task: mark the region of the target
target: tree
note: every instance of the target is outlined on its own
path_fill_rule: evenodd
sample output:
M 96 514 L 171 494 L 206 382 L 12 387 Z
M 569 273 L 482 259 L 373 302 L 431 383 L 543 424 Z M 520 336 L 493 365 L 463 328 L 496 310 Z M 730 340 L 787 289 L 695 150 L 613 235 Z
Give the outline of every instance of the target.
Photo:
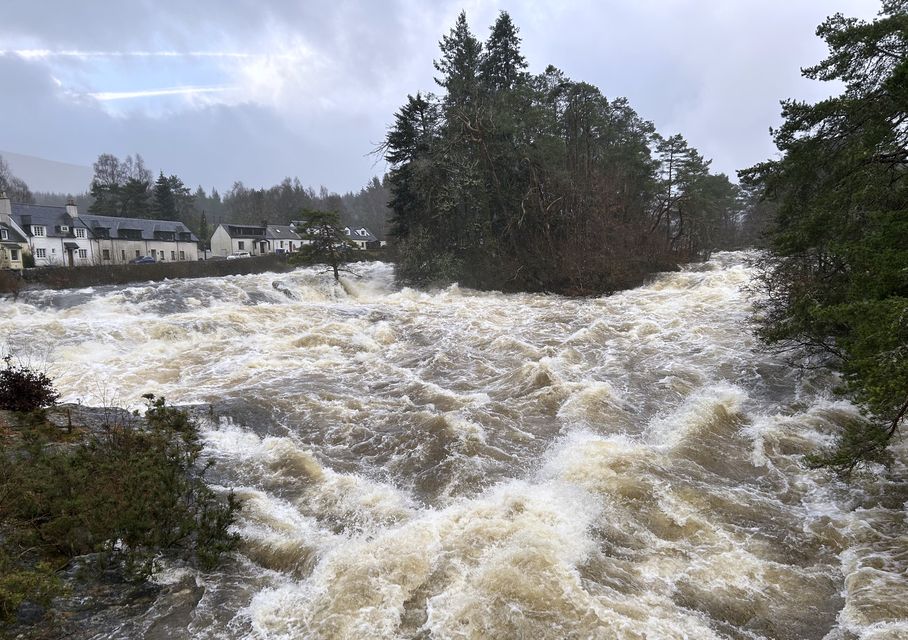
M 202 250 L 210 248 L 210 237 L 211 233 L 209 227 L 205 211 L 203 210 L 200 215 L 198 230 L 199 228 L 199 235 L 198 235 Z
M 458 16 L 456 23 L 448 35 L 443 36 L 439 44 L 442 54 L 441 58 L 434 62 L 434 66 L 443 75 L 435 80 L 438 85 L 446 89 L 448 98 L 451 104 L 463 106 L 473 102 L 478 98 L 479 84 L 479 72 L 481 60 L 482 45 L 471 32 L 467 22 L 466 13 L 462 11 Z
M 495 91 L 511 89 L 527 80 L 527 75 L 525 71 L 527 64 L 520 50 L 519 30 L 513 23 L 508 13 L 501 11 L 497 20 L 490 30 L 490 35 L 485 45 L 484 55 L 480 63 L 480 78 L 484 87 L 491 91 Z
M 783 125 L 772 134 L 782 157 L 740 172 L 743 182 L 775 204 L 775 221 L 768 237 L 772 253 L 759 280 L 765 296 L 760 333 L 764 339 L 783 348 L 798 347 L 801 355 L 822 359 L 842 374 L 842 390 L 862 408 L 863 419 L 847 425 L 836 449 L 813 456 L 812 462 L 847 473 L 863 463 L 886 461 L 886 449 L 908 412 L 908 141 L 908 1 L 887 0 L 877 20 L 866 22 L 837 14 L 827 19 L 816 31 L 829 47 L 828 58 L 802 72 L 809 79 L 843 82 L 844 93 L 813 104 L 791 100 L 783 102 Z
M 339 281 L 339 273 L 344 267 L 349 258 L 352 245 L 346 236 L 341 225 L 339 216 L 336 211 L 326 211 L 304 210 L 300 214 L 305 224 L 296 230 L 308 244 L 304 245 L 303 255 L 306 260 L 327 265 L 333 273 L 335 281 Z
M 149 182 L 130 176 L 120 190 L 120 215 L 127 217 L 142 218 L 149 218 L 151 209 Z
M 152 208 L 153 215 L 157 218 L 167 220 L 174 220 L 177 218 L 176 197 L 173 190 L 173 182 L 162 173 L 161 171 L 153 187 Z
M 0 156 L 0 192 L 6 192 L 7 196 L 14 202 L 27 203 L 34 203 L 34 197 L 27 184 L 22 180 L 14 175 L 8 164 L 2 156 Z
M 121 211 L 121 189 L 126 180 L 126 175 L 123 167 L 117 157 L 111 154 L 101 154 L 93 165 L 94 173 L 90 188 L 91 195 L 94 200 L 88 211 L 94 213 L 117 216 Z
M 417 284 L 455 280 L 465 285 L 483 288 L 593 293 L 636 284 L 649 272 L 674 266 L 681 260 L 706 258 L 725 232 L 712 228 L 734 217 L 733 189 L 727 178 L 711 175 L 708 162 L 678 136 L 672 137 L 654 154 L 654 126 L 640 117 L 622 97 L 609 101 L 596 86 L 571 80 L 551 65 L 540 76 L 528 76 L 517 29 L 506 12 L 500 13 L 484 46 L 472 35 L 463 12 L 440 44 L 441 56 L 435 63 L 443 96 L 416 93 L 399 110 L 381 148 L 391 167 L 388 177 L 392 215 L 391 233 L 396 239 L 398 258 L 395 273 L 399 279 Z

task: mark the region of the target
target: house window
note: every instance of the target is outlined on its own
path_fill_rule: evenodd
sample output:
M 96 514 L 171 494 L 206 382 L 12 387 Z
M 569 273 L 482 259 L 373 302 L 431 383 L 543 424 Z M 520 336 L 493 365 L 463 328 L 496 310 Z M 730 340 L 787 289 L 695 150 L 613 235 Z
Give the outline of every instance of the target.
M 141 256 L 140 250 L 135 250 L 135 257 L 137 258 Z
M 186 259 L 185 256 L 185 251 L 180 251 L 180 260 L 183 261 Z
M 176 253 L 175 251 L 171 251 L 171 260 L 174 261 L 176 260 Z
M 284 248 L 284 241 L 280 241 L 280 247 L 283 248 Z
M 121 250 L 121 258 L 124 262 L 126 259 L 126 253 L 125 249 L 123 250 Z
M 32 225 L 32 235 L 36 237 L 41 237 L 45 236 L 45 228 L 42 226 Z
M 8 238 L 8 231 L 5 229 L 0 229 L 0 239 L 5 240 L 9 239 Z
M 110 250 L 108 249 L 103 249 L 102 252 L 102 256 L 103 260 L 108 261 L 110 260 Z
M 160 259 L 163 261 L 165 258 L 165 252 L 162 250 L 159 251 L 160 257 Z
M 87 250 L 83 249 L 79 249 L 78 252 L 78 257 L 81 259 L 86 259 L 87 257 Z
M 86 236 L 86 229 L 82 228 L 76 228 L 74 232 L 76 238 L 85 238 Z
M 238 250 L 245 250 L 244 241 L 238 241 Z
M 15 249 L 11 249 L 10 252 L 10 257 L 11 261 L 19 261 L 19 251 Z
M 36 248 L 35 251 L 35 257 L 38 258 L 46 258 L 46 249 L 44 248 Z

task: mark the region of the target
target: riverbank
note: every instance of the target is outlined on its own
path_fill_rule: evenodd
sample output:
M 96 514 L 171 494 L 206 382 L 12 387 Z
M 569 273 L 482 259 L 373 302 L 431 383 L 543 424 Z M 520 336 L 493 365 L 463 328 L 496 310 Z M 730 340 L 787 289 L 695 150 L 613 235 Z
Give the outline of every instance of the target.
M 53 267 L 26 269 L 20 274 L 13 271 L 0 271 L 0 295 L 5 294 L 17 295 L 23 291 L 45 289 L 54 290 L 109 285 L 120 285 L 141 282 L 154 282 L 172 279 L 185 279 L 257 274 L 266 272 L 285 273 L 303 265 L 287 256 L 272 254 L 236 260 L 213 260 L 190 262 L 181 262 L 73 267 Z M 375 250 L 371 251 L 357 251 L 350 258 L 349 262 L 359 262 L 388 259 L 387 251 Z
M 92 637 L 97 626 L 126 629 L 154 607 L 155 613 L 132 636 L 171 638 L 174 631 L 168 624 L 174 613 L 194 607 L 204 591 L 192 579 L 196 569 L 211 569 L 221 564 L 239 540 L 229 530 L 238 506 L 231 494 L 216 493 L 203 481 L 207 464 L 199 458 L 201 450 L 194 411 L 170 406 L 150 395 L 144 416 L 113 407 L 93 408 L 71 403 L 33 412 L 0 411 L 0 497 L 0 636 L 35 639 Z M 162 575 L 160 569 L 163 562 L 170 570 Z

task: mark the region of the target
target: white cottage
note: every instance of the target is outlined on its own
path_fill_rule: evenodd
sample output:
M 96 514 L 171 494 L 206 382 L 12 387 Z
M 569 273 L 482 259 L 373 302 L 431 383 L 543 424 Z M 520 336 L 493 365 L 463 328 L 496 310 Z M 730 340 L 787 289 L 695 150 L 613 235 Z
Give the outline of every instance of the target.
M 0 226 L 6 227 L 6 234 L 14 243 L 16 237 L 22 240 L 22 250 L 31 253 L 36 266 L 69 266 L 122 264 L 141 256 L 151 256 L 160 262 L 198 260 L 198 239 L 182 222 L 127 218 L 89 214 L 80 215 L 75 204 L 71 202 L 64 207 L 18 203 L 11 203 L 5 194 L 0 194 Z
M 211 255 L 224 257 L 239 252 L 247 252 L 252 256 L 265 255 L 272 253 L 288 253 L 298 251 L 302 243 L 302 239 L 291 226 L 283 225 L 245 225 L 222 223 L 217 226 L 211 238 Z

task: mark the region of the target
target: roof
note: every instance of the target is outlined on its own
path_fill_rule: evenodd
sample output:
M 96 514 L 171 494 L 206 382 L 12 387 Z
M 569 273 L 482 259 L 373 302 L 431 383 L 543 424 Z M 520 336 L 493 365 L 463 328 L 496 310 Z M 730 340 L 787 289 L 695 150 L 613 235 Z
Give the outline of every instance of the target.
M 117 239 L 169 241 L 198 242 L 198 239 L 183 222 L 176 221 L 118 217 L 92 214 L 81 214 L 78 219 L 92 232 L 93 237 Z
M 74 223 L 74 219 L 67 213 L 65 206 L 54 206 L 17 203 L 11 203 L 11 209 L 12 217 L 27 235 L 31 235 L 31 225 L 44 226 L 46 237 L 72 237 L 71 226 L 85 226 Z M 67 231 L 62 231 L 62 227 L 68 227 Z
M 285 240 L 301 240 L 301 238 L 295 231 L 293 227 L 285 225 L 268 225 L 267 230 L 266 237 L 270 239 Z
M 16 229 L 8 225 L 0 224 L 0 229 L 7 230 L 7 240 L 11 242 L 27 242 L 27 239 L 20 234 Z
M 244 239 L 251 239 L 264 240 L 266 231 L 265 227 L 257 225 L 248 225 L 223 223 L 218 226 L 223 228 L 231 238 Z
M 354 241 L 365 242 L 378 242 L 378 239 L 366 228 L 360 225 L 361 226 L 348 226 L 343 229 L 347 238 Z

